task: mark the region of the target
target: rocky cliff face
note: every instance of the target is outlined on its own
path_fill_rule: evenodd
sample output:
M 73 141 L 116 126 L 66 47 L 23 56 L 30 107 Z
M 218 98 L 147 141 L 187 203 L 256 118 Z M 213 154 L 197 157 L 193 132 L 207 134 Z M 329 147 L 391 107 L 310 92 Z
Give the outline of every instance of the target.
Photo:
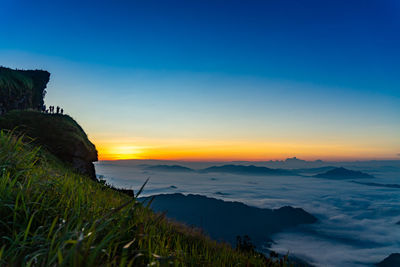
M 45 89 L 50 77 L 50 72 L 39 70 L 15 70 L 3 67 L 0 67 L 0 115 L 15 109 L 31 109 L 40 110 L 44 104 L 43 99 L 46 92 Z

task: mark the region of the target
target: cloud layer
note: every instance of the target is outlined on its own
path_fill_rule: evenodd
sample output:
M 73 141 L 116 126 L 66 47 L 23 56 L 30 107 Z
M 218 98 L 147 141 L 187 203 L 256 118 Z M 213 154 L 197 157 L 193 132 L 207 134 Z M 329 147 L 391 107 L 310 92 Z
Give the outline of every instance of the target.
M 400 189 L 376 187 L 353 183 L 347 180 L 332 180 L 291 176 L 267 177 L 249 177 L 237 175 L 221 174 L 175 173 L 147 171 L 139 164 L 99 162 L 96 166 L 97 173 L 105 176 L 109 182 L 121 187 L 139 188 L 147 177 L 151 178 L 144 191 L 144 195 L 179 192 L 184 193 L 195 193 L 222 199 L 240 201 L 253 206 L 268 208 L 276 208 L 286 205 L 302 208 L 316 216 L 320 220 L 317 224 L 295 229 L 291 232 L 282 233 L 275 236 L 272 249 L 282 253 L 288 252 L 306 260 L 318 266 L 363 266 L 378 262 L 392 253 L 400 251 L 400 229 L 396 222 L 400 220 Z M 362 179 L 363 182 L 394 183 L 400 183 L 398 179 L 400 171 L 393 168 L 389 171 L 376 169 L 376 178 Z

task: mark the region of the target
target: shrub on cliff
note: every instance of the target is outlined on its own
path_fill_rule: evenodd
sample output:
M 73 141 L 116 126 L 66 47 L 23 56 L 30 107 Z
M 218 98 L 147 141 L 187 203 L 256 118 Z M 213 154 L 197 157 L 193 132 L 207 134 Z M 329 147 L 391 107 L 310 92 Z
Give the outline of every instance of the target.
M 40 109 L 44 103 L 43 99 L 46 92 L 45 89 L 50 77 L 50 72 L 39 70 L 15 70 L 8 68 L 0 67 L 0 115 L 14 109 Z

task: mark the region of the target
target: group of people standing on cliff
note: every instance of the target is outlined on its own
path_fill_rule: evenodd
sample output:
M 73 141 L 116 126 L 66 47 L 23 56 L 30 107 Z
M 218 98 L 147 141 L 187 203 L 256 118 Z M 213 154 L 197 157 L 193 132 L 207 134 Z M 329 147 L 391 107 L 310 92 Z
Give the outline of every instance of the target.
M 64 110 L 58 106 L 56 107 L 56 111 L 54 106 L 49 106 L 49 109 L 46 109 L 46 105 L 43 105 L 42 110 L 43 113 L 58 114 L 63 114 Z

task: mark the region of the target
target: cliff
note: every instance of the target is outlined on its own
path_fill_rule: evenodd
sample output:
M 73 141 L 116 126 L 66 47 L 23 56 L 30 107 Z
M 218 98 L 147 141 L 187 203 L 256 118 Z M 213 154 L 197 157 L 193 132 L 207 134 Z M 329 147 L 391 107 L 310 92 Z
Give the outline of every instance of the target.
M 34 143 L 43 147 L 63 161 L 69 164 L 81 173 L 89 176 L 93 179 L 96 179 L 94 166 L 92 162 L 97 160 L 97 152 L 95 147 L 88 139 L 86 134 L 76 121 L 67 115 L 55 114 L 47 114 L 36 112 L 41 110 L 44 104 L 45 89 L 50 77 L 50 73 L 42 70 L 15 70 L 8 68 L 0 67 L 0 129 L 13 130 L 28 137 L 33 138 Z
M 50 73 L 42 70 L 15 70 L 3 67 L 0 67 L 0 115 L 14 109 L 31 109 L 40 110 L 44 103 L 43 99 L 46 92 L 45 89 L 50 77 Z
M 29 111 L 15 110 L 0 116 L 0 129 L 13 130 L 32 138 L 34 143 L 44 148 L 63 161 L 69 164 L 81 173 L 87 175 L 93 179 L 96 179 L 94 166 L 92 162 L 97 160 L 97 152 L 95 147 L 89 140 L 86 134 L 79 124 L 68 115 L 54 114 L 46 114 L 35 111 Z

